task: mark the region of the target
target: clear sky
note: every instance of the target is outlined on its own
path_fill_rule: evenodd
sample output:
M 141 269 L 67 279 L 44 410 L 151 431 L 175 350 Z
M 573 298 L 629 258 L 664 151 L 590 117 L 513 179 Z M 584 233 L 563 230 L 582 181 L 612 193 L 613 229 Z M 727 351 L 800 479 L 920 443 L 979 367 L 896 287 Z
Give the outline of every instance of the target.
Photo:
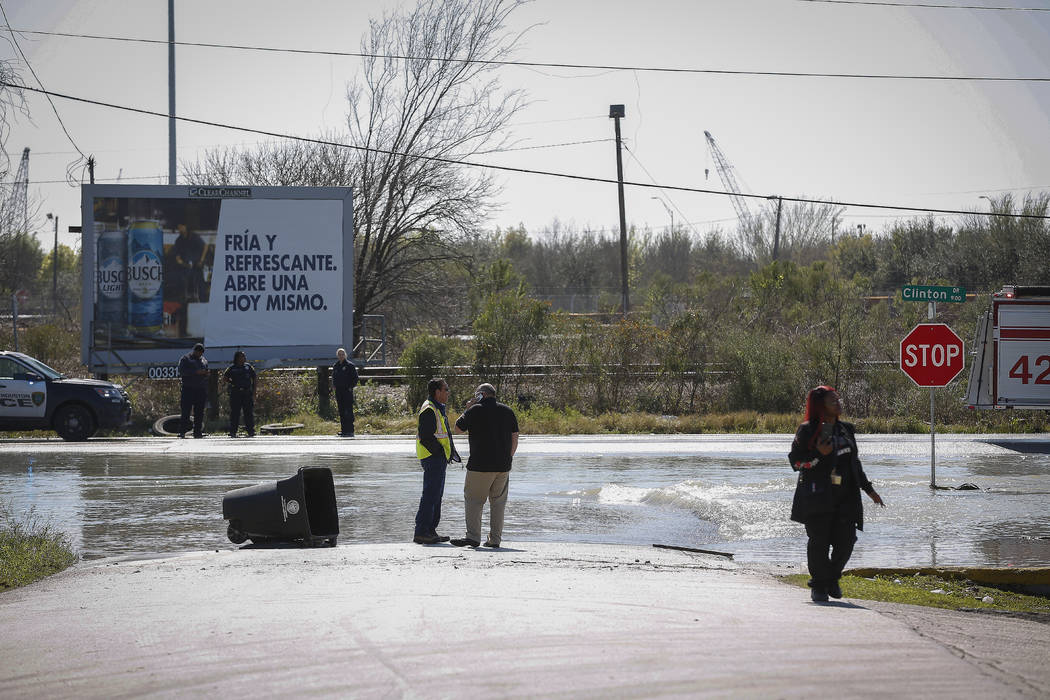
M 702 132 L 711 131 L 750 192 L 912 206 L 975 210 L 988 207 L 978 196 L 1050 190 L 1050 82 L 967 82 L 683 74 L 505 67 L 498 72 L 506 87 L 526 89 L 533 103 L 513 120 L 518 147 L 607 139 L 596 143 L 490 154 L 486 162 L 614 179 L 615 159 L 609 104 L 626 105 L 624 179 L 722 190 Z M 513 15 L 514 29 L 529 28 L 516 57 L 523 61 L 735 70 L 1050 78 L 1050 13 L 895 7 L 782 0 L 536 0 Z M 341 126 L 346 114 L 345 86 L 359 68 L 360 59 L 181 47 L 177 49 L 177 111 L 180 115 L 306 136 Z M 176 40 L 357 52 L 368 19 L 397 4 L 383 0 L 176 0 Z M 167 47 L 27 34 L 18 39 L 47 90 L 167 112 Z M 96 180 L 167 183 L 167 120 L 54 100 L 77 145 L 97 158 Z M 534 234 L 554 219 L 584 227 L 617 227 L 616 187 L 526 175 L 501 175 L 503 206 L 491 226 L 525 225 Z M 16 29 L 167 39 L 167 0 L 1 0 Z M 79 191 L 61 182 L 73 151 L 42 96 L 28 96 L 31 119 L 19 117 L 6 144 L 13 172 L 23 147 L 31 147 L 31 192 L 40 201 L 39 236 L 50 244 L 52 229 L 46 211 L 60 215 L 60 242 L 77 243 L 65 227 L 79 221 Z M 658 194 L 698 233 L 736 223 L 728 197 L 627 189 L 627 222 L 657 229 L 671 220 Z M 192 159 L 205 147 L 254 142 L 252 135 L 214 128 L 179 124 L 179 158 Z M 849 209 L 846 224 L 878 231 L 892 221 L 893 211 Z M 931 0 L 943 4 L 991 5 L 1050 9 L 1050 3 L 1036 0 Z

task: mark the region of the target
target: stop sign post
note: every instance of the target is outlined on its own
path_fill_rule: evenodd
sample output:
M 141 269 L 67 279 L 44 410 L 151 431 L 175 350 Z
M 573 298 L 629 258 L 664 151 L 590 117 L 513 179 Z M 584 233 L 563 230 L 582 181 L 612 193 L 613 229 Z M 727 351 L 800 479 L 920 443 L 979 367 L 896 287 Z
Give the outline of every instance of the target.
M 916 325 L 900 342 L 900 369 L 918 386 L 930 388 L 931 479 L 930 487 L 936 489 L 935 472 L 935 422 L 934 395 L 935 387 L 944 387 L 961 373 L 965 365 L 964 342 L 950 327 L 942 323 L 925 323 Z

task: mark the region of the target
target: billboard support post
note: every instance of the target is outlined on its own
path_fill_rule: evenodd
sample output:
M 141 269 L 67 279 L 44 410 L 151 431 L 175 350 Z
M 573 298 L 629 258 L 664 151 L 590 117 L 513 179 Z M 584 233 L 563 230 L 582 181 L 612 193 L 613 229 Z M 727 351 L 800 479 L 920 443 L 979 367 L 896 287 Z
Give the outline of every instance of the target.
M 317 367 L 317 387 L 319 410 L 319 415 L 323 418 L 328 418 L 331 414 L 329 376 L 329 369 L 327 365 Z

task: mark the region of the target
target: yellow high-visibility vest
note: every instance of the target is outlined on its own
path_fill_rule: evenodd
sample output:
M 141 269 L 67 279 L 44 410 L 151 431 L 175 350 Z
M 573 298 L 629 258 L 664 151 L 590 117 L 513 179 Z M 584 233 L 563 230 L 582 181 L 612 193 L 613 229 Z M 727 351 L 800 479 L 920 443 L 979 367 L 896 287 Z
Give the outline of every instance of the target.
M 436 419 L 436 429 L 434 435 L 442 446 L 443 448 L 446 460 L 450 459 L 451 453 L 451 445 L 449 425 L 446 418 L 432 401 L 429 399 L 424 402 L 418 413 L 417 417 L 427 410 L 433 411 Z M 424 459 L 431 456 L 432 453 L 424 446 L 417 435 L 416 448 L 417 458 Z

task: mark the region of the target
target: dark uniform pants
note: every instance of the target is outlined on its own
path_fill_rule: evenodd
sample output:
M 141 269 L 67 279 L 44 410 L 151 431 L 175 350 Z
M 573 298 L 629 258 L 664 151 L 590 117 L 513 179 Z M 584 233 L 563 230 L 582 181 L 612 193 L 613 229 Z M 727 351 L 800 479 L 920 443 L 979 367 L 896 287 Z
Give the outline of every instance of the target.
M 354 396 L 352 388 L 346 389 L 335 388 L 335 393 L 340 421 L 342 434 L 354 434 Z
M 441 518 L 441 508 L 446 476 L 447 463 L 443 454 L 428 457 L 421 460 L 421 464 L 423 471 L 423 489 L 415 520 L 415 535 L 420 536 L 434 535 Z
M 243 411 L 244 417 L 244 424 L 249 434 L 254 434 L 255 430 L 254 411 L 254 398 L 250 390 L 231 389 L 230 394 L 230 424 L 229 435 L 235 436 L 238 430 L 241 412 Z
M 189 419 L 191 408 L 194 416 L 193 423 L 193 435 L 198 436 L 203 434 L 203 428 L 204 410 L 208 392 L 205 388 L 197 389 L 189 389 L 183 388 L 181 395 L 181 426 L 180 433 L 184 433 L 190 428 Z
M 808 537 L 807 558 L 812 587 L 825 588 L 837 582 L 851 555 L 857 538 L 854 518 L 850 513 L 836 512 L 812 517 L 805 525 Z M 831 551 L 829 558 L 829 547 Z

